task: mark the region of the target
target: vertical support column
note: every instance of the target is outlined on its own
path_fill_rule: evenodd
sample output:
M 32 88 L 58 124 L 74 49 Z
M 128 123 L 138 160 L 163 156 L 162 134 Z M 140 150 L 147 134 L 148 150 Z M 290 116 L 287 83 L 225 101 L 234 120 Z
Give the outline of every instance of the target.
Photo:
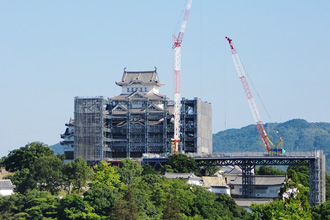
M 316 205 L 317 195 L 318 188 L 316 182 L 317 184 L 317 175 L 315 166 L 316 164 L 316 160 L 310 160 L 309 167 L 309 181 L 310 195 L 309 202 L 311 206 L 315 206 Z
M 324 164 L 326 164 L 325 155 L 324 156 L 323 151 L 321 151 L 320 159 L 321 159 L 320 163 L 321 171 L 320 169 L 321 175 L 321 193 L 322 191 L 321 198 L 321 204 L 325 202 L 326 202 L 326 177 L 325 173 L 326 169 L 326 165 Z
M 104 153 L 105 149 L 105 140 L 104 142 L 105 136 L 104 137 L 105 133 L 105 132 L 104 128 L 105 130 L 104 121 L 104 112 L 105 100 L 102 98 L 100 101 L 99 106 L 100 104 L 99 108 L 100 112 L 100 122 L 99 122 L 101 125 L 101 138 L 100 142 L 101 146 L 99 147 L 101 147 L 100 152 L 101 150 L 100 155 L 100 160 L 103 160 L 105 157 Z
M 149 131 L 149 101 L 147 98 L 145 101 L 145 153 L 149 153 L 149 145 L 148 141 Z
M 309 166 L 310 172 L 310 205 L 312 206 L 319 205 L 325 202 L 325 173 L 325 156 L 324 156 L 322 151 L 317 151 L 316 153 L 315 160 L 311 160 Z
M 181 101 L 181 110 L 180 114 L 181 122 L 181 128 L 180 130 L 182 135 L 181 136 L 181 146 L 182 146 L 180 150 L 180 152 L 185 152 L 186 140 L 186 116 L 185 112 L 186 106 L 186 102 L 184 98 Z
M 111 99 L 109 99 L 108 104 L 108 108 L 110 108 L 109 111 L 109 115 L 110 115 L 108 119 L 109 125 L 108 124 L 110 131 L 110 137 L 109 135 L 110 140 L 109 145 L 109 157 L 112 158 L 113 156 L 112 157 L 113 147 L 113 120 L 112 122 L 113 117 L 111 117 L 112 115 L 113 104 Z
M 254 189 L 255 179 L 253 174 L 252 171 L 253 170 L 255 166 L 248 160 L 244 160 L 241 162 L 243 162 L 240 166 L 240 167 L 242 170 L 242 197 L 248 198 L 249 197 L 253 197 L 254 195 Z
M 167 131 L 168 133 L 167 128 L 167 102 L 165 99 L 163 102 L 164 109 L 163 116 L 164 120 L 163 121 L 163 153 L 166 153 L 167 152 L 168 142 Z
M 127 132 L 126 136 L 127 140 L 126 149 L 126 157 L 129 158 L 130 156 L 130 142 L 131 126 L 131 104 L 130 100 L 127 100 L 127 118 L 126 116 L 127 120 Z
M 198 100 L 196 97 L 194 100 L 194 107 L 193 105 L 194 113 L 194 152 L 197 153 L 198 151 L 198 135 L 201 135 L 199 134 L 197 133 L 201 131 L 198 131 L 198 114 L 201 114 L 201 112 L 198 112 Z M 201 147 L 203 146 L 201 143 Z M 211 153 L 210 151 L 209 153 Z

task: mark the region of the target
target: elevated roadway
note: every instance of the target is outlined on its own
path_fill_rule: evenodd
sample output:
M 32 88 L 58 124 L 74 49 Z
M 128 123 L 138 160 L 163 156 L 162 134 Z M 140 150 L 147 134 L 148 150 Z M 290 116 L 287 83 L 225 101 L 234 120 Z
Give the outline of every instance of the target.
M 310 181 L 310 203 L 312 206 L 322 204 L 325 200 L 325 157 L 322 151 L 317 151 L 313 152 L 299 152 L 289 153 L 282 155 L 271 154 L 260 152 L 225 153 L 206 154 L 202 155 L 194 154 L 189 155 L 196 160 L 198 166 L 202 167 L 209 166 L 239 166 L 242 170 L 242 197 L 253 197 L 254 193 L 254 177 L 253 171 L 256 166 L 265 165 L 270 165 L 274 166 L 279 165 L 302 165 L 309 166 L 310 172 L 309 171 Z M 167 162 L 167 158 L 164 157 L 160 158 L 143 158 L 142 164 L 149 164 L 155 167 L 160 167 Z

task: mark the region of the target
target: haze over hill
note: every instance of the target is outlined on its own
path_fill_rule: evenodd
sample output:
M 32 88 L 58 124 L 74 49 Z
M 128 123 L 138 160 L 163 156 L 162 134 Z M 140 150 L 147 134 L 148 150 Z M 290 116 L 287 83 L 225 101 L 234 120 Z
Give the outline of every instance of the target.
M 279 142 L 279 137 L 276 133 L 277 130 L 284 140 L 283 145 L 287 152 L 300 152 L 322 150 L 326 156 L 326 161 L 327 171 L 330 172 L 330 123 L 310 123 L 302 119 L 294 119 L 283 123 L 268 123 L 264 125 L 269 136 L 275 145 Z M 256 125 L 250 125 L 239 129 L 230 129 L 213 134 L 213 152 L 257 152 L 266 151 L 265 147 L 260 137 Z

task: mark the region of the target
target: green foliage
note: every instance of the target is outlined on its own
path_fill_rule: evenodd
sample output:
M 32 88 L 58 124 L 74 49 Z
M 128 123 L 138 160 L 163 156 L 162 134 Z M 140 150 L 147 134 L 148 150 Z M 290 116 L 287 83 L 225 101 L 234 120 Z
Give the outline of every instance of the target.
M 134 187 L 135 189 L 134 193 L 139 207 L 140 216 L 146 216 L 152 219 L 171 219 L 175 218 L 180 219 L 222 219 L 220 218 L 229 219 L 246 219 L 250 216 L 245 210 L 237 206 L 234 200 L 227 196 L 217 196 L 214 194 L 201 187 L 193 186 L 187 184 L 182 180 L 177 179 L 173 180 L 171 179 L 161 178 L 155 175 L 147 175 L 140 178 Z M 141 219 L 147 219 L 145 217 Z
M 0 214 L 2 218 L 7 219 L 42 219 L 46 218 L 51 219 L 55 219 L 57 215 L 57 209 L 58 199 L 50 194 L 49 192 L 43 192 L 36 190 L 28 191 L 25 196 L 21 194 L 4 197 L 0 197 Z
M 119 196 L 119 192 L 118 189 L 101 184 L 95 184 L 97 185 L 92 185 L 90 189 L 86 192 L 84 194 L 84 200 L 90 204 L 94 209 L 96 214 L 97 214 L 102 217 L 110 216 L 114 207 L 114 205 L 117 200 Z
M 92 177 L 92 181 L 91 185 L 103 184 L 104 185 L 114 188 L 120 188 L 121 185 L 120 176 L 119 174 L 114 167 L 110 166 L 106 161 L 102 161 L 101 160 L 100 165 L 98 165 L 94 168 Z
M 50 194 L 49 192 L 44 192 L 36 190 L 32 190 L 27 192 L 25 198 L 25 211 L 28 215 L 30 219 L 43 219 L 43 217 L 53 218 L 55 219 L 57 215 L 56 209 L 58 204 L 58 199 Z
M 162 217 L 163 220 L 177 220 L 182 219 L 181 214 L 180 216 L 180 211 L 178 203 L 178 200 L 175 194 L 172 196 L 171 194 L 173 193 L 168 193 L 167 202 L 166 200 L 166 205 L 163 216 Z
M 61 199 L 57 210 L 58 216 L 57 216 L 59 220 L 76 219 L 93 219 L 98 220 L 102 218 L 95 213 L 94 212 L 94 208 L 87 203 L 89 202 L 84 201 L 82 197 L 78 195 L 74 194 L 71 194 Z
M 172 169 L 172 167 L 170 165 L 166 164 L 163 166 L 162 166 L 160 170 L 161 174 L 165 174 L 165 172 L 167 172 L 174 173 L 174 169 Z
M 63 171 L 64 177 L 66 181 L 66 185 L 68 190 L 69 195 L 71 191 L 71 186 L 78 191 L 78 195 L 80 192 L 81 188 L 87 185 L 87 179 L 89 178 L 91 169 L 90 168 L 87 164 L 85 160 L 84 160 L 80 157 L 79 157 L 74 160 L 64 165 Z
M 2 163 L 6 168 L 7 170 L 15 172 L 15 175 L 9 177 L 13 183 L 16 187 L 16 191 L 24 194 L 27 190 L 36 188 L 37 184 L 41 187 L 46 186 L 42 184 L 47 184 L 47 189 L 54 189 L 54 187 L 58 187 L 58 185 L 53 187 L 50 185 L 58 183 L 60 179 L 58 175 L 61 175 L 61 163 L 63 163 L 60 159 L 53 156 L 54 151 L 52 150 L 46 145 L 40 142 L 33 142 L 28 144 L 24 147 L 11 151 L 7 157 L 3 158 Z M 55 193 L 55 191 L 54 190 L 51 192 Z M 43 159 L 44 157 L 49 159 Z M 54 183 L 52 182 L 54 179 Z
M 170 156 L 169 156 L 167 164 L 168 165 L 172 168 L 174 172 L 179 173 L 187 173 L 191 172 L 196 173 L 198 170 L 197 164 L 195 160 L 194 159 L 183 154 L 174 154 Z
M 92 170 L 87 165 L 80 157 L 64 166 L 61 156 L 46 155 L 42 153 L 36 156 L 37 160 L 28 159 L 32 164 L 25 168 L 22 164 L 18 166 L 11 164 L 9 169 L 16 169 L 16 175 L 10 177 L 16 186 L 19 193 L 8 197 L 0 197 L 0 219 L 131 219 L 193 219 L 197 220 L 208 219 L 246 219 L 250 215 L 237 205 L 233 199 L 227 196 L 217 196 L 204 188 L 190 185 L 179 179 L 173 180 L 157 176 L 155 171 L 148 165 L 142 167 L 137 163 L 127 159 L 123 160 L 120 168 L 116 168 L 103 161 Z M 197 168 L 195 160 L 184 155 L 171 156 L 171 160 L 166 169 L 172 169 L 178 172 L 196 172 Z M 86 184 L 89 172 L 92 172 L 92 181 L 89 188 L 83 196 L 79 195 L 79 189 Z M 65 185 L 70 193 L 59 200 L 54 194 L 63 188 Z M 28 148 L 25 153 L 20 152 L 19 155 L 23 157 L 26 152 L 27 157 L 31 154 Z M 71 192 L 71 188 L 78 190 Z
M 323 150 L 326 157 L 326 170 L 330 173 L 330 148 L 328 147 L 330 144 L 330 123 L 310 123 L 301 119 L 296 119 L 281 123 L 269 123 L 264 125 L 271 140 L 277 145 L 279 138 L 275 131 L 279 131 L 280 134 L 284 141 L 284 147 L 287 152 L 302 152 L 306 151 L 311 152 L 317 150 Z M 213 135 L 213 152 L 261 152 L 266 150 L 260 137 L 256 125 L 251 125 L 238 129 L 231 129 L 219 132 Z
M 34 177 L 38 181 L 38 185 L 41 190 L 45 190 L 51 192 L 52 194 L 56 194 L 59 192 L 60 188 L 63 184 L 63 175 L 62 171 L 63 167 L 63 162 L 60 158 L 52 156 L 46 156 L 39 158 L 39 159 L 35 164 Z
M 284 220 L 289 219 L 298 219 L 305 220 L 312 219 L 310 211 L 304 210 L 299 201 L 297 200 L 293 200 L 289 202 L 284 202 L 280 200 L 274 200 L 268 204 L 262 204 L 258 205 L 253 203 L 250 207 L 253 212 L 252 215 L 252 219 L 266 219 L 264 220 L 273 219 L 280 219 Z
M 326 199 L 327 201 L 330 200 L 330 176 L 326 171 Z
M 24 193 L 28 190 L 30 189 L 31 190 L 36 188 L 37 186 L 37 182 L 36 180 L 30 172 L 31 171 L 27 168 L 23 168 L 22 170 L 19 170 L 15 172 L 15 175 L 6 177 L 11 180 L 13 184 L 16 188 L 16 191 L 20 193 Z
M 141 176 L 143 169 L 137 162 L 135 162 L 128 158 L 121 160 L 120 167 L 121 169 L 118 170 L 119 173 L 121 178 L 120 178 L 122 182 L 126 184 L 130 184 L 135 177 Z
M 149 174 L 154 175 L 158 173 L 155 171 L 151 165 L 147 164 L 146 164 L 142 167 L 143 169 L 142 173 L 143 177 L 145 175 L 151 175 Z
M 137 220 L 139 215 L 138 213 L 138 209 L 134 194 L 131 188 L 129 188 L 126 195 L 126 200 L 124 200 L 121 196 L 118 200 L 115 205 L 115 207 L 112 215 L 112 219 L 117 220 Z
M 256 169 L 256 175 L 285 175 L 286 173 L 286 172 L 272 167 L 270 166 L 262 165 L 260 168 Z
M 35 163 L 40 158 L 44 156 L 53 156 L 54 151 L 51 149 L 46 145 L 40 142 L 33 142 L 28 144 L 24 147 L 11 151 L 6 158 L 3 159 L 2 164 L 2 165 L 6 167 L 6 170 L 13 172 L 19 170 L 26 168 L 30 169 Z
M 321 220 L 330 219 L 330 202 L 328 199 L 326 202 L 320 205 L 313 207 L 312 212 L 312 216 L 313 220 Z
M 297 180 L 292 180 L 303 185 L 307 187 L 309 187 L 309 167 L 307 166 L 289 166 L 288 169 L 287 173 L 289 178 L 297 178 Z M 292 170 L 296 172 L 297 177 L 292 177 Z
M 200 168 L 200 172 L 199 170 L 200 175 L 205 176 L 213 176 L 221 169 L 217 166 L 208 166 Z
M 291 180 L 289 179 L 286 180 L 286 183 L 282 189 L 281 187 L 280 197 L 282 198 L 284 193 L 290 196 L 287 198 L 283 198 L 283 200 L 277 199 L 267 204 L 253 204 L 249 207 L 252 211 L 252 219 L 308 219 L 312 219 L 312 215 L 309 203 L 308 202 L 309 188 L 304 186 L 299 185 L 297 182 L 291 181 L 294 179 L 298 179 L 297 175 L 295 178 L 296 171 L 291 170 L 293 178 Z M 288 189 L 295 189 L 299 190 L 295 193 L 288 194 Z

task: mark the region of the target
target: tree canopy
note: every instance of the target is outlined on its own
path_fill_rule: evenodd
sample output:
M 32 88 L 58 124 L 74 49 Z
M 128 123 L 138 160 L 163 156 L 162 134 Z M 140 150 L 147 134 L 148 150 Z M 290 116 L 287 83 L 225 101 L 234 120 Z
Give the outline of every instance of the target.
M 16 149 L 10 152 L 6 158 L 5 156 L 2 160 L 2 164 L 6 169 L 7 170 L 12 172 L 26 168 L 30 169 L 33 165 L 34 167 L 36 160 L 37 162 L 39 158 L 46 156 L 53 156 L 54 152 L 53 150 L 48 147 L 48 145 L 46 145 L 40 142 L 32 142 L 18 149 Z
M 272 166 L 263 165 L 261 166 L 259 167 L 261 168 L 256 169 L 256 175 L 284 175 L 287 173 L 283 170 L 280 170 L 276 168 L 270 167 Z
M 197 220 L 210 219 L 310 219 L 328 219 L 330 215 L 328 202 L 312 208 L 309 206 L 308 199 L 309 192 L 308 167 L 291 166 L 288 170 L 286 184 L 281 190 L 280 196 L 285 195 L 289 189 L 297 188 L 298 194 L 276 200 L 268 204 L 262 205 L 251 205 L 252 214 L 237 206 L 233 198 L 226 195 L 217 195 L 202 187 L 191 185 L 180 179 L 165 179 L 150 166 L 146 165 L 142 167 L 136 162 L 129 159 L 123 159 L 119 168 L 103 160 L 91 169 L 84 160 L 78 158 L 71 162 L 64 164 L 63 158 L 44 153 L 40 153 L 37 160 L 29 159 L 31 162 L 30 166 L 12 163 L 9 167 L 15 171 L 15 175 L 10 177 L 16 186 L 16 194 L 6 197 L 0 197 L 0 219 L 159 219 L 193 219 Z M 176 172 L 200 172 L 193 158 L 178 154 L 170 156 L 169 163 L 165 166 L 167 171 L 171 169 Z M 38 146 L 40 152 L 48 152 L 47 145 L 38 142 L 29 144 L 33 147 L 24 148 L 24 152 L 30 155 L 36 152 L 33 146 Z M 270 167 L 260 167 L 259 172 L 265 175 L 279 174 L 283 172 Z M 326 185 L 330 185 L 330 177 L 326 173 Z M 16 155 L 20 157 L 25 154 L 21 152 Z M 4 158 L 3 162 L 7 162 L 8 158 Z
M 101 161 L 99 165 L 96 165 L 96 166 L 93 171 L 92 180 L 91 186 L 92 185 L 96 185 L 103 184 L 109 187 L 116 188 L 120 188 L 121 184 L 120 177 L 120 175 L 115 168 L 111 166 L 105 161 Z
M 169 165 L 171 169 L 173 169 L 174 172 L 179 173 L 187 173 L 191 172 L 196 173 L 198 170 L 197 164 L 195 160 L 192 158 L 184 154 L 174 154 L 170 156 L 169 156 L 168 160 L 167 165 Z

